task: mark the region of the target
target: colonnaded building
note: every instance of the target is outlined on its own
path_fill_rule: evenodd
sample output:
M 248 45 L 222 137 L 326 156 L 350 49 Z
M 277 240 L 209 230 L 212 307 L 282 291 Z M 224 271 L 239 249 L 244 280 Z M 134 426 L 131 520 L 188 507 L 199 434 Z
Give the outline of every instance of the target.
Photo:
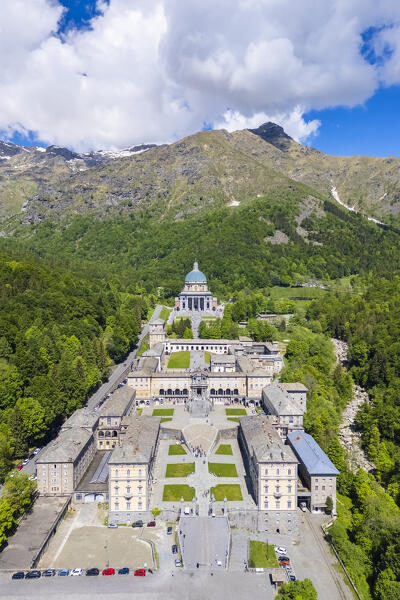
M 75 502 L 109 501 L 109 522 L 129 523 L 139 518 L 148 518 L 156 500 L 158 507 L 169 508 L 169 502 L 162 500 L 155 473 L 160 447 L 165 450 L 168 440 L 185 445 L 188 456 L 199 439 L 204 440 L 206 458 L 210 457 L 219 441 L 232 439 L 237 442 L 252 499 L 251 511 L 286 514 L 289 523 L 299 502 L 304 502 L 312 512 L 324 511 L 329 496 L 336 507 L 336 479 L 338 471 L 312 437 L 304 433 L 303 416 L 306 409 L 307 388 L 302 384 L 281 382 L 277 379 L 283 367 L 283 360 L 277 342 L 255 342 L 244 336 L 238 340 L 188 339 L 169 339 L 166 334 L 164 320 L 156 319 L 149 324 L 149 349 L 132 366 L 132 370 L 114 393 L 93 410 L 86 408 L 79 409 L 65 422 L 58 437 L 40 455 L 37 461 L 38 492 L 45 496 L 71 496 Z M 196 264 L 186 278 L 185 287 L 176 304 L 176 310 L 202 312 L 212 310 L 217 301 L 209 293 L 205 277 Z M 184 352 L 191 357 L 185 368 L 167 368 L 173 353 Z M 228 417 L 231 405 L 240 407 L 234 419 Z M 161 418 L 160 406 L 169 409 L 169 418 Z M 196 496 L 191 508 L 196 511 Z M 205 490 L 195 490 L 201 495 Z
M 197 261 L 193 266 L 193 270 L 186 275 L 184 288 L 177 298 L 175 298 L 175 311 L 183 316 L 190 316 L 194 313 L 200 313 L 205 317 L 207 314 L 214 315 L 217 308 L 217 298 L 212 295 L 208 288 L 207 279 L 204 273 L 199 270 Z

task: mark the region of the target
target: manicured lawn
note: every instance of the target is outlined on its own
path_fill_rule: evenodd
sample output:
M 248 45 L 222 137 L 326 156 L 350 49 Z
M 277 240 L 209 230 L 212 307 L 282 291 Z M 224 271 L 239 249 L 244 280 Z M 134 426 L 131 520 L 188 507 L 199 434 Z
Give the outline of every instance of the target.
M 210 364 L 211 354 L 209 351 L 205 351 L 204 354 L 204 356 L 206 364 Z
M 195 490 L 194 488 L 184 484 L 180 485 L 165 485 L 163 492 L 163 501 L 180 501 L 182 497 L 186 501 L 191 501 L 195 496 Z
M 160 421 L 160 423 L 171 421 L 174 419 L 171 417 L 162 417 Z
M 209 463 L 208 466 L 209 472 L 214 474 L 219 477 L 238 477 L 236 466 L 235 464 L 215 463 Z
M 225 455 L 233 455 L 233 453 L 232 448 L 230 444 L 220 444 L 216 452 L 216 454 Z
M 180 351 L 178 352 L 173 352 L 170 357 L 168 363 L 167 368 L 189 368 L 190 364 L 190 351 Z
M 226 496 L 228 501 L 239 501 L 243 500 L 241 490 L 239 484 L 227 484 L 225 485 L 218 485 L 210 489 L 210 494 L 214 494 L 215 501 L 223 501 Z
M 240 421 L 238 417 L 227 417 L 227 420 L 233 421 L 239 423 Z
M 152 413 L 152 416 L 173 416 L 174 412 L 174 409 L 172 408 L 168 408 L 170 409 L 154 409 Z
M 168 454 L 171 455 L 182 455 L 186 454 L 186 452 L 184 448 L 179 444 L 170 444 Z
M 238 415 L 244 416 L 248 414 L 247 413 L 246 409 L 242 408 L 233 408 L 229 409 L 225 409 L 226 415 L 231 415 L 229 416 Z
M 160 314 L 160 319 L 164 320 L 166 323 L 172 310 L 172 308 L 168 308 L 164 306 L 165 307 L 162 307 Z
M 166 477 L 186 477 L 191 474 L 195 472 L 195 463 L 177 463 L 173 464 L 167 464 L 166 473 Z
M 140 408 L 136 409 L 136 412 L 137 416 L 141 416 L 142 412 L 143 412 L 143 408 Z
M 248 563 L 249 567 L 258 568 L 273 568 L 278 567 L 278 564 L 276 556 L 273 545 L 267 545 L 265 542 L 253 540 L 250 540 L 249 559 Z

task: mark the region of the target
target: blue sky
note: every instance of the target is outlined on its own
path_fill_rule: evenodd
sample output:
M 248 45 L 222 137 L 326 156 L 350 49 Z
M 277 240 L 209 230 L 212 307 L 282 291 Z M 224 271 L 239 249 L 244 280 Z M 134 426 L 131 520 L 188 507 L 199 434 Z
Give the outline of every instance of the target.
M 305 114 L 305 119 L 318 119 L 322 122 L 316 136 L 309 140 L 308 144 L 327 154 L 351 155 L 390 156 L 400 156 L 400 86 L 392 86 L 388 88 L 381 88 L 363 105 L 352 109 L 339 107 L 320 111 L 311 111 Z
M 23 35 L 0 38 L 0 138 L 27 145 L 61 145 L 77 150 L 123 148 L 144 142 L 169 142 L 202 129 L 205 123 L 230 130 L 257 126 L 266 120 L 278 122 L 293 137 L 328 154 L 349 155 L 400 156 L 400 6 L 390 0 L 354 0 L 350 3 L 340 0 L 317 4 L 312 0 L 282 0 L 278 3 L 245 3 L 235 0 L 202 0 L 200 11 L 198 0 L 64 0 L 1 0 L 0 11 L 4 31 L 21 31 Z M 304 109 L 311 106 L 330 107 L 319 110 Z M 31 12 L 14 9 L 25 4 Z M 230 19 L 222 19 L 228 10 Z M 286 18 L 290 6 L 291 20 Z

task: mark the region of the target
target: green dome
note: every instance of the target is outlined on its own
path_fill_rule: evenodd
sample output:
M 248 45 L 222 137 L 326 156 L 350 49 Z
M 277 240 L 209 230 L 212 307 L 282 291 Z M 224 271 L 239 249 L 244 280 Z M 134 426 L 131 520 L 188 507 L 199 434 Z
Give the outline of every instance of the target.
M 196 261 L 193 266 L 193 270 L 189 272 L 186 276 L 185 281 L 188 282 L 207 282 L 206 276 L 198 268 L 198 264 Z

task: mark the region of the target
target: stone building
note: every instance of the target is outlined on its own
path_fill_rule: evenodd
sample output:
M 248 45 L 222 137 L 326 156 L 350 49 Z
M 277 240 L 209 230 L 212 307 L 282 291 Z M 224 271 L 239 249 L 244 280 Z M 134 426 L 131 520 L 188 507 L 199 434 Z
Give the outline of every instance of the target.
M 91 462 L 95 453 L 95 448 L 93 432 L 88 430 L 84 427 L 75 427 L 62 430 L 57 438 L 44 450 L 36 461 L 37 469 L 37 483 L 38 491 L 41 495 L 48 496 L 67 496 L 72 494 Z
M 123 386 L 115 391 L 104 405 L 99 412 L 99 418 L 98 427 L 96 433 L 96 445 L 98 450 L 109 450 L 119 445 L 120 439 L 121 423 L 123 416 L 130 415 L 135 406 L 134 399 L 136 393 L 130 386 Z
M 285 445 L 273 425 L 270 416 L 247 416 L 240 418 L 238 433 L 238 440 L 246 470 L 251 481 L 253 498 L 260 510 L 271 511 L 295 511 L 297 504 L 297 472 L 298 460 L 290 447 Z
M 192 313 L 213 314 L 217 308 L 217 298 L 213 297 L 208 288 L 207 279 L 203 272 L 198 269 L 198 264 L 196 261 L 193 266 L 193 270 L 186 275 L 184 288 L 177 298 L 175 298 L 175 311 L 179 313 L 185 313 L 188 317 Z
M 299 472 L 302 480 L 310 492 L 310 497 L 305 497 L 305 501 L 309 503 L 309 508 L 313 513 L 325 511 L 327 498 L 331 496 L 333 503 L 333 511 L 336 512 L 336 480 L 339 472 L 325 453 L 316 442 L 313 437 L 303 431 L 293 431 L 288 434 L 288 442 L 293 450 L 299 461 Z
M 280 434 L 283 439 L 287 438 L 288 432 L 295 430 L 303 429 L 303 416 L 305 409 L 305 400 L 303 405 L 303 398 L 290 395 L 285 388 L 286 384 L 282 384 L 274 380 L 272 384 L 264 388 L 262 392 L 262 405 L 266 414 L 277 416 L 279 423 L 278 429 Z M 292 387 L 298 384 L 291 384 Z
M 125 431 L 123 438 L 122 445 L 115 448 L 108 463 L 109 467 L 109 522 L 120 523 L 129 523 L 137 517 L 137 512 L 148 511 L 153 467 L 158 445 L 160 417 L 141 416 L 139 417 L 123 417 Z
M 156 344 L 164 342 L 166 339 L 165 324 L 164 320 L 160 319 L 156 319 L 156 320 L 149 322 L 149 349 L 153 348 Z

